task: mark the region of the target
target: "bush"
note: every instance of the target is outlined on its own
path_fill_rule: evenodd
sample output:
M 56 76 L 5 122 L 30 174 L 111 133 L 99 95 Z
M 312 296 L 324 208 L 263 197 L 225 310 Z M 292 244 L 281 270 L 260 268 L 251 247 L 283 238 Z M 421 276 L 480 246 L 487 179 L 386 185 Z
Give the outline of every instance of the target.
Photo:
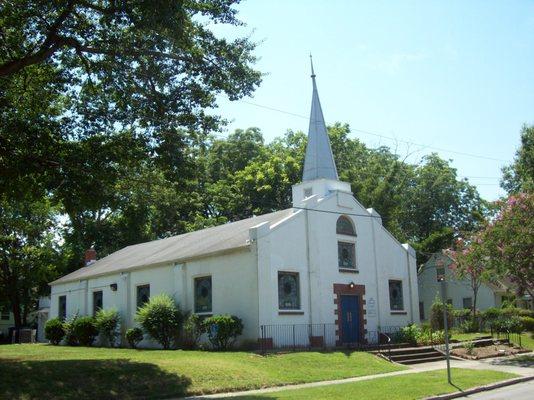
M 183 319 L 182 313 L 173 300 L 168 294 L 163 294 L 153 297 L 137 311 L 136 319 L 150 336 L 163 346 L 164 349 L 169 349 L 173 343 L 177 341 L 181 330 Z
M 45 327 L 45 337 L 49 340 L 52 345 L 57 345 L 61 342 L 65 335 L 65 331 L 62 319 L 54 318 L 47 321 Z
M 469 318 L 471 319 L 467 319 L 461 323 L 459 327 L 459 331 L 463 333 L 467 333 L 478 332 L 480 329 L 479 323 L 477 319 Z
M 409 344 L 416 345 L 417 343 L 417 339 L 420 335 L 421 334 L 421 330 L 418 326 L 414 324 L 411 324 L 401 329 L 401 340 L 404 342 L 411 343 Z
M 71 324 L 72 335 L 74 336 L 76 342 L 83 346 L 90 346 L 98 334 L 98 331 L 96 327 L 94 318 L 89 316 L 83 316 L 75 319 Z
M 472 355 L 475 347 L 474 342 L 470 341 L 468 341 L 464 343 L 463 346 L 466 350 L 466 353 L 470 355 Z
M 78 345 L 78 341 L 73 329 L 75 323 L 78 318 L 78 314 L 76 313 L 71 316 L 65 320 L 63 324 L 65 332 L 65 343 L 70 346 L 73 346 Z
M 425 330 L 420 332 L 417 337 L 417 344 L 425 346 L 435 344 L 441 344 L 445 342 L 445 336 L 444 331 L 440 330 L 436 331 Z
M 215 349 L 220 350 L 226 350 L 233 344 L 235 340 L 243 331 L 243 324 L 241 319 L 235 316 L 225 315 L 218 315 L 206 319 L 203 324 L 204 330 L 207 332 L 209 340 Z
M 434 302 L 431 307 L 430 318 L 430 322 L 432 329 L 436 331 L 444 329 L 444 321 L 443 317 L 444 307 L 443 303 L 436 298 Z M 448 326 L 451 327 L 453 322 L 452 307 L 450 304 L 447 304 L 447 318 Z
M 109 309 L 107 310 L 101 309 L 96 313 L 95 320 L 95 325 L 102 339 L 106 339 L 112 348 L 115 344 L 116 340 L 119 335 L 120 315 L 116 309 Z
M 199 339 L 203 332 L 203 326 L 202 322 L 200 318 L 197 314 L 189 314 L 184 321 L 181 340 L 181 346 L 186 349 L 193 349 L 197 347 Z
M 523 329 L 523 324 L 520 318 L 516 316 L 510 317 L 502 317 L 492 321 L 490 325 L 491 329 L 494 331 L 503 333 L 507 332 L 512 333 L 521 333 Z
M 520 318 L 523 328 L 524 331 L 534 332 L 534 318 L 526 316 L 522 316 L 524 317 L 520 317 Z
M 461 320 L 464 321 L 469 318 L 471 317 L 472 311 L 471 309 L 453 309 L 452 312 L 453 317 Z
M 133 328 L 131 328 L 127 330 L 125 335 L 128 342 L 131 348 L 136 348 L 139 342 L 143 341 L 143 332 L 141 328 L 137 327 Z

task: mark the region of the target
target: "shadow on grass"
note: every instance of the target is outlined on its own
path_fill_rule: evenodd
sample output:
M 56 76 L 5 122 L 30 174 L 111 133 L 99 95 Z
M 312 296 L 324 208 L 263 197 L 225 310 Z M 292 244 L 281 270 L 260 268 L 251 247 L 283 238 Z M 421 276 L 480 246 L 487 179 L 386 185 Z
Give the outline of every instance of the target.
M 146 399 L 184 396 L 192 381 L 187 377 L 169 373 L 152 364 L 113 359 L 94 360 L 25 361 L 0 359 L 0 399 L 74 399 L 78 400 L 91 399 Z

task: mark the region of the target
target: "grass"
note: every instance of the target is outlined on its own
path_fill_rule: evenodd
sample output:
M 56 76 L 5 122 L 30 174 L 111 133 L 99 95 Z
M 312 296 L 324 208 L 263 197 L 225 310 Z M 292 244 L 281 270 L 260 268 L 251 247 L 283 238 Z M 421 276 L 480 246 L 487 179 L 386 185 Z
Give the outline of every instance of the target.
M 518 375 L 495 371 L 483 370 L 452 369 L 452 379 L 454 386 L 447 383 L 446 370 L 442 370 L 389 377 L 357 382 L 294 390 L 288 390 L 261 395 L 236 397 L 240 400 L 269 399 L 319 399 L 323 400 L 334 399 L 352 399 L 364 398 L 368 400 L 399 400 L 418 399 L 434 395 L 449 393 L 515 377 Z
M 346 353 L 342 352 L 323 353 L 308 352 L 263 356 L 245 352 L 219 352 L 140 350 L 55 346 L 37 344 L 33 345 L 0 345 L 0 398 L 19 399 L 45 398 L 82 400 L 104 398 L 108 399 L 161 398 L 175 396 L 252 389 L 273 386 L 344 378 L 397 371 L 406 368 L 386 361 L 367 353 L 359 352 Z
M 491 334 L 489 333 L 460 333 L 452 332 L 452 339 L 456 339 L 462 341 L 472 340 L 478 337 L 483 336 L 487 336 Z M 533 336 L 534 333 L 530 332 L 525 332 L 521 334 L 521 346 L 527 349 L 534 350 L 534 340 Z M 515 335 L 511 335 L 511 339 L 514 339 Z M 516 344 L 520 344 L 515 342 L 514 342 Z

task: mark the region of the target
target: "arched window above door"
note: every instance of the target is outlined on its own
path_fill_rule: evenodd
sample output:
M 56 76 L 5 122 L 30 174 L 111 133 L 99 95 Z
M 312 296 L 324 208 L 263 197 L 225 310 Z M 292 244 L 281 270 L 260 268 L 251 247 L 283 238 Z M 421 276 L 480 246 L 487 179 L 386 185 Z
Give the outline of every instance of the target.
M 352 222 L 348 217 L 344 216 L 340 216 L 337 221 L 336 228 L 336 233 L 345 235 L 356 236 L 356 234 L 354 226 Z

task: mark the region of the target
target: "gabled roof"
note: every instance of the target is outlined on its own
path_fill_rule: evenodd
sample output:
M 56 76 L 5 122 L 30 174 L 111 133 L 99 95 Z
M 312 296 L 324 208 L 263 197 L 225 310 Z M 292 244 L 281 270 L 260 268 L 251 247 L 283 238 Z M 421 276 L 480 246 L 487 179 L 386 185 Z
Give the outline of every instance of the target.
M 126 247 L 103 258 L 86 267 L 81 268 L 52 282 L 51 285 L 79 280 L 126 271 L 146 266 L 175 262 L 181 262 L 200 257 L 229 250 L 248 247 L 249 229 L 262 223 L 267 222 L 272 225 L 293 214 L 293 208 L 283 210 L 246 219 L 167 238 L 139 244 Z
M 309 125 L 308 138 L 304 163 L 303 176 L 303 181 L 307 181 L 324 178 L 334 180 L 338 180 L 338 176 L 322 110 L 320 102 L 312 63 L 311 67 L 313 90 Z

